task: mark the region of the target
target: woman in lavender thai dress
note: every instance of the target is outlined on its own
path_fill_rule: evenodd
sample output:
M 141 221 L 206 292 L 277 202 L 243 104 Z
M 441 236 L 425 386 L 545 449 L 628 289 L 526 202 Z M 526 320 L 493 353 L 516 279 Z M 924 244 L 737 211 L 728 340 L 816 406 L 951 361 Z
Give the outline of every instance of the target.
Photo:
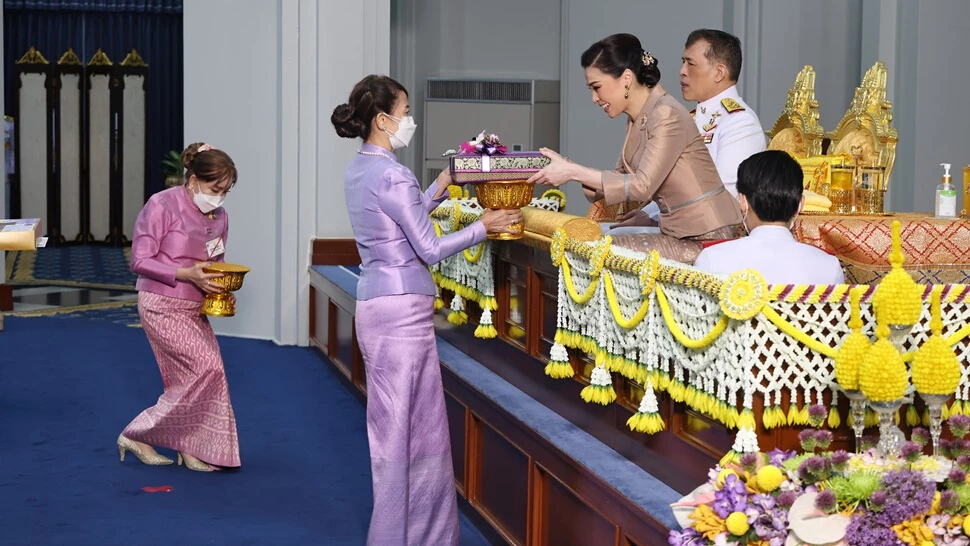
M 424 194 L 412 172 L 398 162 L 392 151 L 408 145 L 416 127 L 409 113 L 408 95 L 404 87 L 389 77 L 371 75 L 361 81 L 353 88 L 348 102 L 335 108 L 331 120 L 341 138 L 361 138 L 364 142 L 345 172 L 345 198 L 362 262 L 357 291 L 356 334 L 365 365 L 367 385 L 367 422 L 373 480 L 374 504 L 367 543 L 371 545 L 445 545 L 458 543 L 457 508 L 448 427 L 433 322 L 434 283 L 427 266 L 485 240 L 487 233 L 507 232 L 510 224 L 521 221 L 521 211 L 485 211 L 481 220 L 455 233 L 437 238 L 428 214 L 445 198 L 452 177 L 446 169 Z
M 141 323 L 158 363 L 164 390 L 156 405 L 143 411 L 121 433 L 118 442 L 122 462 L 126 451 L 132 451 L 143 463 L 153 465 L 172 464 L 172 460 L 157 453 L 153 445 L 178 451 L 179 465 L 184 460 L 190 470 L 204 471 L 240 466 L 237 431 L 218 343 L 208 320 L 200 311 L 204 294 L 221 291 L 211 280 L 222 274 L 204 272 L 203 267 L 224 259 L 229 214 L 220 206 L 237 179 L 237 171 L 232 159 L 224 152 L 202 143 L 193 143 L 182 152 L 182 158 L 186 183 L 157 193 L 149 199 L 136 220 L 132 245 L 132 271 L 137 274 L 138 306 Z

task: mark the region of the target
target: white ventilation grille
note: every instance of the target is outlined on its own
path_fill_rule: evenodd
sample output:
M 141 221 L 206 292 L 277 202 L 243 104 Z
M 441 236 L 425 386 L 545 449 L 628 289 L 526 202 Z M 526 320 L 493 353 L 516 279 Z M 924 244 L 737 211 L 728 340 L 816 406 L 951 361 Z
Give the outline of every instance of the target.
M 440 80 L 430 79 L 428 83 L 427 100 L 450 100 L 459 101 L 519 103 L 530 104 L 533 99 L 533 87 L 531 81 L 500 81 L 478 80 Z

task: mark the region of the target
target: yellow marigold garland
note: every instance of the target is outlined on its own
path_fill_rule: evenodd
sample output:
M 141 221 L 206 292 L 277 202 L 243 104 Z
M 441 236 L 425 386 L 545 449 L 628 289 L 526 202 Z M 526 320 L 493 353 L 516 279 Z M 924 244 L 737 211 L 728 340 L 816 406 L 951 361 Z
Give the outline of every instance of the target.
M 484 242 L 477 245 L 477 250 L 474 252 L 470 252 L 468 248 L 463 250 L 463 255 L 466 260 L 471 263 L 477 263 L 481 258 L 484 252 Z
M 862 293 L 864 289 L 857 287 L 850 292 L 850 319 L 848 324 L 851 330 L 850 334 L 846 338 L 835 357 L 834 362 L 834 369 L 837 382 L 845 390 L 859 390 L 859 369 L 866 353 L 868 352 L 871 346 L 871 342 L 867 336 L 863 334 L 861 330 L 863 325 L 860 314 L 860 302 Z
M 603 275 L 608 303 L 615 321 L 621 327 L 628 330 L 634 328 L 643 320 L 649 308 L 649 298 L 644 298 L 638 310 L 632 315 L 630 319 L 626 319 L 623 315 L 618 302 L 616 296 L 611 273 L 607 270 Z
M 707 347 L 717 339 L 725 330 L 729 322 L 729 318 L 726 314 L 722 316 L 716 325 L 702 338 L 698 340 L 692 339 L 683 332 L 674 320 L 669 303 L 661 285 L 658 284 L 655 288 L 658 302 L 661 308 L 663 317 L 666 324 L 671 333 L 679 343 L 688 348 L 693 349 L 702 349 Z
M 773 323 L 777 327 L 790 337 L 802 343 L 810 349 L 830 358 L 834 358 L 836 354 L 835 349 L 811 337 L 783 318 L 769 305 L 764 305 L 761 309 L 761 313 Z
M 562 271 L 567 291 L 574 302 L 582 305 L 588 302 L 593 296 L 600 280 L 600 276 L 591 277 L 589 284 L 582 296 L 577 292 L 571 273 L 571 268 L 567 260 L 563 259 L 560 266 Z
M 928 340 L 922 344 L 914 356 L 912 368 L 912 381 L 918 392 L 925 394 L 952 394 L 959 385 L 962 375 L 961 366 L 949 343 L 942 335 L 941 298 L 942 286 L 935 286 L 932 292 L 931 305 L 931 321 L 930 326 L 932 334 Z

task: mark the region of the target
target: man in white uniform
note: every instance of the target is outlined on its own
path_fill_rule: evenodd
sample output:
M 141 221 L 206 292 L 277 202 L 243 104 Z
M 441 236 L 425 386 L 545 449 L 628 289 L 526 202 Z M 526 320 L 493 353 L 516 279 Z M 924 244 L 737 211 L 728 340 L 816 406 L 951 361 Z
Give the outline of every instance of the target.
M 701 29 L 692 32 L 687 39 L 680 76 L 682 93 L 685 100 L 697 101 L 698 105 L 692 113 L 699 131 L 704 138 L 725 187 L 736 197 L 737 170 L 741 162 L 754 154 L 766 150 L 766 137 L 758 116 L 740 97 L 736 85 L 741 69 L 741 47 L 738 38 L 721 30 Z
M 787 152 L 774 150 L 758 153 L 743 161 L 738 170 L 737 187 L 744 226 L 750 236 L 717 244 L 704 249 L 695 261 L 694 267 L 708 272 L 726 275 L 746 269 L 757 270 L 769 284 L 844 284 L 844 273 L 837 258 L 816 247 L 795 241 L 789 226 L 804 204 L 802 168 Z
M 736 85 L 742 67 L 742 54 L 739 38 L 720 30 L 700 29 L 691 32 L 686 41 L 680 73 L 682 94 L 685 100 L 699 102 L 692 112 L 698 130 L 702 135 L 726 189 L 737 198 L 736 184 L 738 167 L 743 160 L 766 149 L 766 137 L 758 116 L 740 97 Z M 656 226 L 660 209 L 652 202 L 642 210 L 632 211 L 624 216 L 619 226 Z

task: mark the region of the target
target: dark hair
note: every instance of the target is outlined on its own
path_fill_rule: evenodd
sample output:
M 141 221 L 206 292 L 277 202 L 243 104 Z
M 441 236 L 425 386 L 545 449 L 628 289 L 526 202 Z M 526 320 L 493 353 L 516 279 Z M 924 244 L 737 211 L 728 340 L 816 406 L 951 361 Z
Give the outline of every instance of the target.
M 381 75 L 368 75 L 355 85 L 350 94 L 348 102 L 340 105 L 335 108 L 331 117 L 331 122 L 335 127 L 338 135 L 345 138 L 355 138 L 359 137 L 366 140 L 370 134 L 372 121 L 380 113 L 390 114 L 397 100 L 400 93 L 407 95 L 406 89 L 397 81 L 389 77 Z
M 685 44 L 685 49 L 690 47 L 699 40 L 704 40 L 708 42 L 709 46 L 704 56 L 711 62 L 720 62 L 727 67 L 730 79 L 735 82 L 739 80 L 742 64 L 742 53 L 740 40 L 736 36 L 720 30 L 708 29 L 698 29 L 690 33 Z
M 186 170 L 184 177 L 186 181 L 193 175 L 202 181 L 210 183 L 228 179 L 231 187 L 237 182 L 238 173 L 234 163 L 228 154 L 221 150 L 214 148 L 202 142 L 196 142 L 189 145 L 183 150 L 181 157 L 183 166 Z M 198 150 L 204 145 L 210 147 L 202 152 Z
M 742 162 L 738 167 L 737 191 L 745 196 L 748 203 L 762 222 L 789 222 L 797 213 L 803 193 L 803 172 L 798 162 L 788 152 L 777 150 L 769 150 L 754 154 Z
M 628 69 L 633 73 L 640 84 L 653 88 L 660 80 L 661 76 L 656 59 L 642 48 L 641 43 L 638 38 L 630 34 L 614 34 L 595 43 L 582 54 L 581 65 L 584 69 L 592 66 L 617 79 Z

